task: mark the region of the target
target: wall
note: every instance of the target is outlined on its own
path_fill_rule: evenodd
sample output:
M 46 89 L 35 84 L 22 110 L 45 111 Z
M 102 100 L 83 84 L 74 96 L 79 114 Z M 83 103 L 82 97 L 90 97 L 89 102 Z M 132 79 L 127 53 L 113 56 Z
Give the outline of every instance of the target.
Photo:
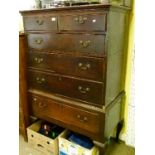
M 35 4 L 35 0 L 22 0 L 18 1 L 18 4 L 19 10 L 24 10 L 32 8 Z M 23 26 L 22 17 L 19 13 L 19 31 L 23 31 Z
M 134 12 L 134 2 L 133 4 L 132 11 L 130 12 L 129 19 L 129 27 L 128 44 L 127 61 L 126 71 L 125 84 L 125 90 L 126 94 L 125 101 L 124 106 L 125 104 L 123 116 L 125 120 L 125 124 L 121 137 L 122 140 L 126 142 L 127 145 L 135 146 L 134 141 L 135 137 L 134 130 L 134 113 L 135 109 L 134 100 L 134 19 L 135 21 Z

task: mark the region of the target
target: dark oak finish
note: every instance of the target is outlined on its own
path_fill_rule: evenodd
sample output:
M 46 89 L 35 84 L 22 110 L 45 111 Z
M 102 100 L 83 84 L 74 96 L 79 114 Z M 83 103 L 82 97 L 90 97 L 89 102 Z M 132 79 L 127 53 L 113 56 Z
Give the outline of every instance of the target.
M 19 130 L 20 132 L 23 136 L 26 141 L 27 139 L 27 133 L 26 129 L 30 123 L 29 120 L 29 113 L 27 101 L 27 86 L 26 69 L 26 49 L 27 51 L 26 42 L 26 38 L 24 34 L 22 33 L 20 33 L 19 36 L 19 94 L 20 92 L 19 97 Z
M 92 14 L 88 14 L 84 13 L 86 14 L 81 14 L 65 15 L 61 15 L 59 18 L 58 25 L 59 23 L 59 29 L 62 30 L 66 31 L 70 30 L 81 31 L 79 30 L 85 31 L 83 30 L 88 31 L 106 31 L 106 15 L 107 17 L 106 13 L 99 14 L 99 13 L 94 14 L 90 13 Z
M 99 134 L 100 130 L 100 126 L 99 122 L 100 118 L 100 114 L 96 112 L 91 112 L 77 108 L 67 105 L 64 104 L 60 102 L 49 99 L 49 98 L 36 95 L 30 95 L 30 99 L 29 101 L 32 107 L 32 114 L 33 112 L 36 116 L 44 118 L 44 117 L 55 118 L 60 121 L 65 123 L 75 125 L 73 126 L 81 128 L 81 130 L 85 130 L 94 134 Z M 92 128 L 89 127 L 91 126 Z
M 42 70 L 48 70 L 46 71 L 57 73 L 66 75 L 75 76 L 83 78 L 87 78 L 91 80 L 102 81 L 105 79 L 105 67 L 106 58 L 97 58 L 87 57 L 75 56 L 71 54 L 70 55 L 63 53 L 61 54 L 41 52 L 34 51 L 30 51 L 28 54 L 28 67 Z
M 104 155 L 104 148 L 106 145 L 106 141 L 112 134 L 117 125 L 120 120 L 120 113 L 123 94 L 122 79 L 124 62 L 125 44 L 126 28 L 129 8 L 121 6 L 104 5 L 100 4 L 101 5 L 78 6 L 36 10 L 22 11 L 24 22 L 25 31 L 27 36 L 28 46 L 27 57 L 28 55 L 27 68 L 28 77 L 27 75 L 29 98 L 29 102 L 31 113 L 34 116 L 54 123 L 79 133 L 89 136 L 100 149 L 100 155 Z
M 54 52 L 56 53 L 60 51 L 67 53 L 73 52 L 75 54 L 79 53 L 80 54 L 86 54 L 100 56 L 104 56 L 105 46 L 105 35 L 101 35 L 83 34 L 76 34 L 58 33 L 60 34 L 52 33 L 43 33 L 45 34 L 39 33 L 32 33 L 28 34 L 28 42 L 29 48 L 35 49 L 36 50 L 40 50 L 50 52 Z M 98 44 L 98 46 L 95 45 Z
M 24 26 L 25 30 L 33 30 L 37 31 L 42 30 L 57 30 L 57 16 L 55 16 L 51 14 L 52 15 L 42 15 L 28 16 L 24 17 Z
M 89 81 L 67 77 L 61 75 L 49 73 L 41 72 L 39 71 L 29 70 L 28 75 L 28 84 L 30 88 L 41 90 L 52 93 L 69 97 L 76 99 L 79 99 L 83 101 L 89 102 L 92 104 L 103 104 L 102 98 L 103 90 L 103 85 L 104 84 L 91 81 L 91 82 Z
M 31 109 L 31 114 L 38 117 L 39 118 L 53 122 L 59 125 L 69 129 L 86 135 L 92 138 L 96 142 L 94 143 L 99 143 L 102 147 L 101 143 L 106 140 L 109 135 L 109 132 L 112 132 L 114 127 L 116 127 L 118 119 L 119 119 L 121 103 L 122 98 L 123 94 L 121 94 L 104 110 L 101 109 L 93 106 L 87 106 L 89 105 L 84 106 L 81 102 L 77 102 L 73 100 L 69 99 L 62 98 L 55 96 L 50 93 L 47 93 L 30 89 L 29 92 L 29 102 Z M 79 123 L 82 125 L 77 125 L 77 118 L 75 121 L 76 115 L 77 111 L 80 111 L 80 118 L 78 115 L 78 119 L 81 118 L 85 118 L 81 116 L 83 116 L 88 113 L 93 115 L 91 116 L 96 116 L 91 120 L 95 121 L 93 124 L 98 124 L 99 121 L 98 132 L 92 132 L 88 129 L 82 127 L 84 122 Z M 68 117 L 72 115 L 64 116 L 64 114 L 69 113 L 68 110 L 69 108 L 71 111 L 72 107 L 74 112 L 73 114 L 75 117 L 69 118 Z M 69 121 L 63 118 L 62 117 L 62 116 L 69 119 L 74 120 L 74 123 L 69 123 Z M 94 129 L 94 125 L 90 126 Z M 66 111 L 66 108 L 63 107 L 68 107 Z

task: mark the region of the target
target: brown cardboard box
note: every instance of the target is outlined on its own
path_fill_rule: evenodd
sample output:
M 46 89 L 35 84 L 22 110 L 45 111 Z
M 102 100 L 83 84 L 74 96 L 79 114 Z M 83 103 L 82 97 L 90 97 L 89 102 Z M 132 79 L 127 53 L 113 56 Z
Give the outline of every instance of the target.
M 28 139 L 28 143 L 35 149 L 36 149 L 46 155 L 57 155 L 59 154 L 58 145 L 58 138 L 59 136 L 54 139 L 52 139 L 39 133 L 38 132 L 40 128 L 41 124 L 41 121 L 38 121 L 36 122 L 27 128 Z M 60 136 L 62 134 L 61 132 Z

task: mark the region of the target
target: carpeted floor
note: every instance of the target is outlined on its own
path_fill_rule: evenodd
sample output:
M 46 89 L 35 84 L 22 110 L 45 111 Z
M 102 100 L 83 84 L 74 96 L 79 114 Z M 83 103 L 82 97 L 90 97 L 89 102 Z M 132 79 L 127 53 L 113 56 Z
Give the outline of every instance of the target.
M 113 142 L 109 145 L 107 146 L 109 147 L 107 147 L 105 155 L 135 155 L 135 151 L 134 148 L 126 146 L 124 143 L 120 143 L 118 144 Z M 19 147 L 19 155 L 43 155 L 43 154 L 37 151 L 32 148 L 31 147 L 27 142 L 25 142 L 22 136 L 18 137 L 20 138 L 19 141 L 20 142 Z

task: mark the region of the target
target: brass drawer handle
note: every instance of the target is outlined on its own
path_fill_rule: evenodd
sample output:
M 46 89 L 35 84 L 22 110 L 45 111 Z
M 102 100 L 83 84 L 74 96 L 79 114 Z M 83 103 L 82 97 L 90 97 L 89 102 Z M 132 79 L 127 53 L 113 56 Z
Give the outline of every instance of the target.
M 34 103 L 37 103 L 39 107 L 39 108 L 43 108 L 47 106 L 46 104 L 47 103 L 37 102 L 37 98 L 34 97 L 33 99 Z
M 35 57 L 34 60 L 36 63 L 40 63 L 43 62 L 44 59 L 43 58 L 39 58 Z
M 91 41 L 90 40 L 84 41 L 80 40 L 80 43 L 84 48 L 88 48 L 86 47 L 90 46 Z
M 82 117 L 78 114 L 77 117 L 79 119 Z
M 86 17 L 78 16 L 80 17 L 75 17 L 74 20 L 81 24 L 82 24 L 86 23 L 84 22 L 87 21 L 87 17 Z
M 36 23 L 39 25 L 43 25 L 44 21 L 42 20 L 36 20 Z
M 36 77 L 36 79 L 37 83 L 41 84 L 45 82 L 45 78 Z
M 33 100 L 35 103 L 37 100 L 37 98 L 34 97 Z
M 79 89 L 80 93 L 85 94 L 90 91 L 90 88 L 89 87 L 83 88 L 82 86 L 78 86 L 78 91 Z
M 79 121 L 80 119 L 80 122 L 84 122 L 88 121 L 88 118 L 86 116 L 82 117 L 81 115 L 77 114 L 77 116 L 76 116 Z
M 41 38 L 39 39 L 35 39 L 35 43 L 37 44 L 41 44 L 43 41 L 43 39 Z
M 83 70 L 86 70 L 90 68 L 90 64 L 89 63 L 84 65 L 83 63 L 79 62 L 78 65 L 79 68 Z
M 38 104 L 39 108 L 43 108 L 47 106 L 45 103 L 39 102 Z
M 85 121 L 89 120 L 88 119 L 86 116 L 82 119 Z

